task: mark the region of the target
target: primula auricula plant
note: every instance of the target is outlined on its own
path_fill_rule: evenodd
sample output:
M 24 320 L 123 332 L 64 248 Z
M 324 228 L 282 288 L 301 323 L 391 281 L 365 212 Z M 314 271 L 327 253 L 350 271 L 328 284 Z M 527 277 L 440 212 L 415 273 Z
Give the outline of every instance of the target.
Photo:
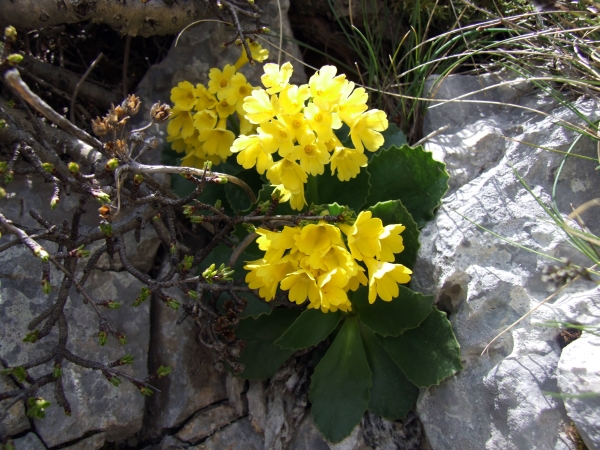
M 244 221 L 261 225 L 247 227 L 257 245 L 244 248 L 235 270 L 246 269 L 245 281 L 261 299 L 281 306 L 272 307 L 247 294 L 248 307 L 234 334 L 246 342 L 237 369 L 243 368 L 241 376 L 250 379 L 268 379 L 297 351 L 315 346 L 309 395 L 314 423 L 330 441 L 341 441 L 359 423 L 366 410 L 390 419 L 402 418 L 413 408 L 420 387 L 432 387 L 461 369 L 459 348 L 446 315 L 433 305 L 433 297 L 414 292 L 407 287 L 417 255 L 419 230 L 432 216 L 448 186 L 446 169 L 421 147 L 409 148 L 404 137 L 394 124 L 389 124 L 383 111 L 369 109 L 367 92 L 337 73 L 333 66 L 321 67 L 304 86 L 289 84 L 293 71 L 291 63 L 264 65 L 263 88 L 252 87 L 237 70 L 244 64 L 243 56 L 236 65 L 210 71 L 209 87 L 183 82 L 173 89 L 174 116 L 167 130 L 174 149 L 185 154 L 181 164 L 202 168 L 208 162 L 221 165 L 219 170 L 248 181 L 259 197 L 253 205 L 241 201 L 235 190 L 221 187 L 216 201 L 222 209 Z M 220 220 L 218 216 L 193 215 L 198 208 L 190 205 L 185 211 L 193 222 Z M 267 53 L 254 43 L 255 60 L 264 61 Z M 239 226 L 235 237 L 249 242 L 248 231 Z M 237 137 L 227 126 L 233 117 L 240 133 Z M 224 257 L 214 254 L 205 262 L 221 264 Z M 204 191 L 199 199 L 205 204 L 216 200 Z

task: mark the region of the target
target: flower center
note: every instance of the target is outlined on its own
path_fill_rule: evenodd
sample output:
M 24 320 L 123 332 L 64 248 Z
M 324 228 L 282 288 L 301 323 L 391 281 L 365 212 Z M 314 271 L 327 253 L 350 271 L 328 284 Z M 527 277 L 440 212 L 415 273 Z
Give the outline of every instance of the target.
M 319 113 L 314 116 L 314 121 L 319 123 L 322 122 L 323 118 L 323 116 Z
M 228 83 L 228 80 L 224 78 L 222 78 L 219 83 L 220 87 L 223 88 L 227 87 Z
M 304 150 L 305 154 L 310 155 L 308 156 L 312 155 L 312 154 L 314 150 L 314 145 L 308 145 L 304 147 Z

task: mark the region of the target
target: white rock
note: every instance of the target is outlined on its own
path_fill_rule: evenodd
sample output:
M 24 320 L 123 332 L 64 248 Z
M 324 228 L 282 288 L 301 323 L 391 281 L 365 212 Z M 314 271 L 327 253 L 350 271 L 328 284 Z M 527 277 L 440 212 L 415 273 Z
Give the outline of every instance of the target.
M 518 90 L 503 89 L 500 93 L 490 89 L 478 97 L 487 102 L 503 102 L 512 97 L 512 103 L 549 112 L 550 117 L 496 104 L 445 104 L 429 111 L 424 135 L 448 124 L 449 128 L 429 141 L 426 146 L 436 158 L 445 161 L 451 176 L 451 189 L 435 219 L 422 230 L 420 251 L 412 284 L 413 289 L 436 295 L 438 306 L 447 310 L 461 348 L 464 370 L 441 384 L 420 394 L 417 410 L 433 449 L 566 449 L 572 446 L 563 429 L 570 422 L 561 399 L 545 393 L 558 392 L 556 372 L 561 350 L 556 340 L 557 329 L 539 325 L 552 320 L 565 321 L 571 309 L 581 311 L 583 307 L 573 293 L 594 288 L 590 282 L 578 282 L 551 305 L 543 306 L 493 344 L 486 355 L 480 356 L 483 349 L 496 335 L 553 292 L 540 278 L 541 268 L 551 260 L 515 246 L 474 225 L 471 221 L 519 245 L 556 257 L 569 257 L 573 262 L 586 263 L 585 258 L 571 247 L 540 205 L 514 174 L 515 170 L 546 205 L 550 202 L 556 171 L 562 160 L 562 155 L 515 141 L 566 151 L 578 135 L 555 123 L 560 119 L 573 123 L 581 123 L 572 111 L 561 107 L 550 108 L 548 98 L 536 94 L 520 98 Z M 568 158 L 557 185 L 557 203 L 561 211 L 571 212 L 570 204 L 577 206 L 594 197 L 600 189 L 600 180 L 594 163 Z M 461 76 L 450 78 L 438 88 L 436 98 L 453 98 L 491 84 L 493 79 Z M 582 97 L 575 103 L 592 120 L 597 120 L 599 105 Z M 577 153 L 593 157 L 596 153 L 595 143 L 582 138 L 574 148 Z M 597 232 L 600 225 L 597 213 L 583 218 Z
M 559 390 L 563 397 L 568 416 L 572 419 L 577 428 L 582 439 L 590 450 L 600 450 L 600 337 L 589 333 L 584 332 L 581 337 L 564 348 L 559 361 L 558 370 L 558 384 Z

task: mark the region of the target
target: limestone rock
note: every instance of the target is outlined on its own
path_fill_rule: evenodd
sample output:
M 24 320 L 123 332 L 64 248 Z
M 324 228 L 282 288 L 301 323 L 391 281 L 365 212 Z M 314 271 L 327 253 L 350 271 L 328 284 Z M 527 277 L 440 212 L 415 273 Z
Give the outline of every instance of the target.
M 240 417 L 235 408 L 227 403 L 223 403 L 218 405 L 209 407 L 196 413 L 175 436 L 175 437 L 181 441 L 194 444 L 202 440 L 211 435 L 216 431 L 228 425 Z
M 169 308 L 153 295 L 152 300 L 152 319 L 153 333 L 151 339 L 149 359 L 151 370 L 156 370 L 160 365 L 172 367 L 173 371 L 165 378 L 154 380 L 153 384 L 162 391 L 148 399 L 147 406 L 148 411 L 144 424 L 144 437 L 157 438 L 167 429 L 179 427 L 196 412 L 214 403 L 223 401 L 227 396 L 225 385 L 225 375 L 216 373 L 211 352 L 198 341 L 198 326 L 191 319 L 184 320 L 180 325 L 176 323 L 180 313 Z M 176 300 L 184 302 L 183 294 L 176 289 L 169 289 L 165 291 Z M 164 276 L 168 271 L 169 265 L 164 260 L 160 276 Z
M 600 337 L 584 332 L 581 337 L 565 347 L 561 355 L 558 367 L 558 383 L 559 391 L 563 396 L 568 416 L 572 419 L 589 450 L 600 450 Z M 597 300 L 600 295 L 596 295 Z
M 83 439 L 76 443 L 70 446 L 64 448 L 64 450 L 98 450 L 102 448 L 105 443 L 106 433 L 102 432 L 93 435 L 87 438 Z
M 9 408 L 3 421 L 0 421 L 0 427 L 4 426 L 4 432 L 9 436 L 14 436 L 30 428 L 30 424 L 26 414 L 25 407 L 23 401 L 19 401 Z M 12 391 L 18 387 L 5 375 L 0 375 L 0 392 Z M 0 401 L 0 411 L 4 408 L 7 403 L 12 403 L 12 399 L 8 399 L 6 400 Z
M 264 441 L 262 435 L 253 430 L 252 426 L 248 418 L 242 418 L 218 432 L 214 434 L 201 444 L 190 448 L 190 450 L 220 450 L 224 449 L 233 450 L 264 450 Z
M 109 439 L 116 440 L 136 434 L 142 424 L 144 400 L 137 389 L 125 380 L 119 388 L 113 387 L 99 372 L 81 368 L 65 362 L 63 366 L 63 380 L 66 396 L 72 409 L 72 415 L 68 418 L 55 401 L 52 384 L 42 387 L 37 394 L 51 402 L 44 420 L 36 420 L 36 430 L 47 446 L 54 446 L 78 439 L 88 431 L 105 430 Z M 136 362 L 131 366 L 125 366 L 122 370 L 143 378 L 147 372 L 147 353 L 150 327 L 147 304 L 135 309 L 128 306 L 139 294 L 141 283 L 127 272 L 108 272 L 93 270 L 86 284 L 86 291 L 96 299 L 113 299 L 123 303 L 123 307 L 117 311 L 107 309 L 103 312 L 113 326 L 128 337 L 129 344 L 121 346 L 111 337 L 105 347 L 98 346 L 98 317 L 92 308 L 82 302 L 82 297 L 72 289 L 64 310 L 69 327 L 68 349 L 76 355 L 93 360 L 107 363 L 130 353 Z M 11 366 L 20 365 L 48 354 L 57 343 L 57 330 L 34 344 L 21 342 L 28 331 L 27 324 L 56 300 L 57 292 L 63 276 L 52 266 L 50 282 L 54 289 L 48 296 L 42 293 L 40 282 L 42 271 L 41 262 L 22 246 L 18 245 L 0 253 L 0 355 Z M 3 215 L 21 225 L 35 229 L 41 227 L 27 214 L 30 209 L 36 210 L 46 218 L 60 225 L 63 219 L 68 218 L 78 203 L 75 195 L 63 199 L 55 211 L 49 209 L 49 200 L 52 194 L 51 187 L 37 178 L 25 179 L 19 176 L 11 185 L 10 191 L 18 194 L 3 202 Z M 53 360 L 28 372 L 33 376 L 39 376 L 51 372 Z M 97 218 L 95 214 L 87 214 L 83 216 L 83 226 L 93 226 Z M 143 258 L 152 260 L 157 246 L 149 245 Z M 13 236 L 2 236 L 0 243 L 8 242 Z M 55 250 L 54 244 L 46 244 L 51 252 Z M 85 263 L 79 265 L 80 271 Z
M 527 95 L 490 89 L 486 91 L 485 101 L 500 102 L 511 98 L 516 105 L 543 110 L 548 116 L 515 107 L 447 103 L 429 111 L 425 135 L 445 125 L 450 127 L 428 141 L 426 146 L 436 158 L 445 162 L 451 177 L 452 188 L 435 217 L 422 231 L 420 251 L 411 287 L 415 290 L 436 295 L 438 306 L 447 311 L 461 348 L 464 370 L 437 386 L 422 392 L 418 400 L 417 411 L 433 449 L 567 449 L 572 445 L 563 430 L 570 421 L 560 398 L 545 393 L 558 391 L 556 372 L 561 350 L 556 340 L 557 329 L 541 325 L 552 320 L 565 321 L 575 292 L 594 289 L 592 284 L 580 281 L 561 292 L 559 298 L 540 308 L 493 344 L 486 355 L 480 356 L 483 349 L 497 334 L 551 294 L 554 289 L 541 281 L 541 269 L 551 260 L 504 241 L 466 221 L 464 217 L 519 245 L 559 258 L 566 257 L 577 263 L 586 264 L 585 258 L 572 248 L 535 199 L 515 176 L 515 170 L 545 204 L 549 203 L 555 176 L 564 156 L 542 149 L 547 148 L 567 151 L 578 135 L 559 125 L 560 120 L 576 124 L 581 122 L 571 110 L 551 104 L 548 98 L 535 92 Z M 568 157 L 556 186 L 558 208 L 564 213 L 598 195 L 600 180 L 593 163 Z M 437 89 L 435 98 L 446 99 L 469 93 L 494 81 L 466 76 L 449 77 Z M 599 105 L 584 96 L 574 102 L 592 121 L 598 119 Z M 597 156 L 595 143 L 583 137 L 576 143 L 575 152 L 591 157 Z M 596 234 L 600 226 L 595 212 L 582 218 Z
M 31 432 L 20 438 L 13 440 L 13 444 L 16 450 L 45 450 L 46 448 L 42 442 L 36 434 Z

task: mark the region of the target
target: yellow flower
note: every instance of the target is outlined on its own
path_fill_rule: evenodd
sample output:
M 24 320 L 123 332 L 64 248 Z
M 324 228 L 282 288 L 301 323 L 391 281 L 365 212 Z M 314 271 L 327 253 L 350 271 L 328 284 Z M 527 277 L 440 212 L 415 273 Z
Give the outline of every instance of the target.
M 170 97 L 171 101 L 176 109 L 184 111 L 190 111 L 195 106 L 197 99 L 194 93 L 194 87 L 189 81 L 183 81 L 178 83 L 176 87 L 172 88 Z
M 331 158 L 331 169 L 332 175 L 335 175 L 335 171 L 338 170 L 338 178 L 342 181 L 347 181 L 357 176 L 360 172 L 361 167 L 366 167 L 368 163 L 368 158 L 362 153 L 357 150 L 339 147 L 334 150 L 334 153 Z
M 218 118 L 214 111 L 208 110 L 204 110 L 198 112 L 194 114 L 193 119 L 193 124 L 196 129 L 200 132 L 206 129 L 210 129 L 214 128 L 217 123 Z
M 270 153 L 277 151 L 283 157 L 290 155 L 294 150 L 294 136 L 293 132 L 289 130 L 285 123 L 277 120 L 274 120 L 270 122 L 263 122 L 259 128 L 259 134 L 263 133 L 272 137 L 269 141 L 269 144 L 263 143 Z
M 317 224 L 310 224 L 303 227 L 301 233 L 294 237 L 298 250 L 303 253 L 309 255 L 316 253 L 324 254 L 330 250 L 332 246 L 342 244 L 340 229 L 333 225 L 323 222 Z
M 374 152 L 380 148 L 384 142 L 384 138 L 379 131 L 385 131 L 388 127 L 388 121 L 385 112 L 378 110 L 370 110 L 358 117 L 351 127 L 350 133 L 351 139 L 356 149 L 362 152 L 365 146 L 369 151 Z
M 261 81 L 266 88 L 266 92 L 271 95 L 276 94 L 283 90 L 287 86 L 293 72 L 293 68 L 290 62 L 286 62 L 280 67 L 279 65 L 270 63 L 264 65 L 264 73 L 261 77 Z
M 277 96 L 269 96 L 265 90 L 261 89 L 258 89 L 253 91 L 251 96 L 249 96 L 244 99 L 243 108 L 246 113 L 246 118 L 251 122 L 255 124 L 260 124 L 263 122 L 269 121 L 279 113 L 279 100 Z
M 384 230 L 379 236 L 381 247 L 380 261 L 393 262 L 395 259 L 394 253 L 400 253 L 404 250 L 403 239 L 399 234 L 405 230 L 405 226 L 398 224 L 384 226 Z
M 283 158 L 272 165 L 267 171 L 267 177 L 271 183 L 277 185 L 281 184 L 293 193 L 303 188 L 303 184 L 307 182 L 307 175 L 301 168 L 299 164 L 286 158 Z
M 321 290 L 321 311 L 326 312 L 330 311 L 334 312 L 338 309 L 346 311 L 350 310 L 351 306 L 347 296 L 345 288 L 348 283 L 349 278 L 343 270 L 338 268 L 319 276 L 318 280 L 318 284 Z
M 286 278 L 281 281 L 281 290 L 289 290 L 288 296 L 289 300 L 298 304 L 302 304 L 308 298 L 311 303 L 321 303 L 321 291 L 314 276 L 311 272 L 304 269 L 301 269 L 289 274 Z
M 325 141 L 330 140 L 333 134 L 333 129 L 339 129 L 342 124 L 337 114 L 320 108 L 314 103 L 310 103 L 304 110 L 304 115 L 310 126 L 317 134 L 320 140 Z
M 213 109 L 217 102 L 217 98 L 212 94 L 208 90 L 204 85 L 198 84 L 195 89 L 194 93 L 197 99 L 195 107 L 196 111 L 201 111 L 207 109 Z
M 311 133 L 307 133 L 300 138 L 299 144 L 293 148 L 293 157 L 300 161 L 300 166 L 306 173 L 313 175 L 318 175 L 323 174 L 325 164 L 329 163 L 329 154 L 325 146 L 321 141 L 316 139 L 315 135 Z
M 268 229 L 258 228 L 255 232 L 260 235 L 256 242 L 260 250 L 265 251 L 264 259 L 268 262 L 273 263 L 279 261 L 283 256 L 286 251 L 295 247 L 295 241 L 294 237 L 299 234 L 301 230 L 296 227 L 285 226 L 283 231 L 279 232 L 267 230 Z
M 194 134 L 195 128 L 194 128 L 192 116 L 189 110 L 181 110 L 177 108 L 174 108 L 169 122 L 167 126 L 167 134 L 173 138 L 186 138 Z
M 223 119 L 217 126 L 216 128 L 204 130 L 199 134 L 199 141 L 204 143 L 202 148 L 207 155 L 218 155 L 222 160 L 226 160 L 228 156 L 232 154 L 230 150 L 236 136 L 230 131 L 225 128 L 225 122 Z
M 310 90 L 308 85 L 302 85 L 299 87 L 295 85 L 288 85 L 280 92 L 279 97 L 282 113 L 289 115 L 293 115 L 301 112 L 305 105 L 306 100 L 310 97 Z
M 255 125 L 253 124 L 245 118 L 245 112 L 241 113 L 238 110 L 237 115 L 239 122 L 240 131 L 240 135 L 248 135 L 254 132 Z M 243 102 L 239 102 L 238 105 L 244 104 L 243 103 Z
M 246 169 L 249 169 L 255 166 L 258 173 L 262 174 L 273 165 L 273 160 L 271 154 L 264 150 L 260 137 L 257 135 L 253 135 L 249 136 L 240 136 L 232 143 L 231 152 L 238 153 L 236 161 Z
M 394 264 L 387 262 L 381 262 L 367 257 L 364 261 L 367 266 L 369 274 L 369 291 L 368 298 L 370 304 L 374 303 L 378 295 L 383 301 L 390 301 L 394 298 L 398 297 L 399 293 L 398 284 L 404 284 L 409 282 L 411 277 L 412 271 L 401 264 Z
M 257 42 L 246 39 L 248 43 L 251 53 L 252 59 L 260 63 L 267 59 L 269 55 L 269 50 L 265 49 Z M 235 66 L 236 70 L 238 70 L 242 67 L 249 62 L 244 46 L 240 46 L 242 53 L 238 60 L 236 61 Z
M 368 95 L 364 88 L 360 88 L 354 89 L 355 85 L 353 82 L 348 82 L 341 91 L 341 97 L 338 106 L 337 111 L 341 119 L 348 125 L 352 124 L 356 119 L 356 118 L 368 109 L 367 103 L 368 99 Z
M 237 106 L 239 104 L 238 112 L 244 113 L 241 106 L 243 103 L 243 99 L 248 96 L 251 95 L 253 88 L 247 81 L 245 76 L 241 73 L 237 73 L 231 77 L 230 86 L 226 91 L 223 92 L 222 97 L 228 104 Z
M 299 113 L 291 115 L 283 115 L 279 116 L 281 120 L 283 120 L 286 125 L 288 129 L 292 131 L 296 140 L 299 141 L 302 136 L 308 133 L 312 132 L 308 122 L 305 118 L 303 113 Z
M 281 203 L 289 201 L 291 209 L 299 211 L 303 209 L 306 204 L 306 201 L 304 195 L 304 188 L 303 186 L 293 192 L 285 188 L 283 184 L 280 184 L 275 186 L 273 193 L 278 195 Z
M 271 301 L 275 296 L 278 285 L 286 276 L 290 272 L 295 271 L 294 262 L 285 258 L 274 264 L 269 264 L 263 259 L 252 261 L 243 267 L 250 272 L 246 275 L 245 280 L 251 289 L 259 289 L 259 295 L 267 301 Z
M 236 107 L 235 104 L 230 104 L 224 99 L 217 103 L 215 108 L 218 114 L 220 119 L 226 119 L 236 111 Z
M 343 88 L 346 83 L 345 75 L 336 76 L 337 69 L 333 66 L 324 66 L 310 78 L 309 83 L 310 90 L 313 98 L 313 102 L 323 110 L 329 111 L 337 101 L 338 102 Z
M 237 72 L 234 66 L 227 64 L 223 69 L 223 71 L 217 68 L 210 69 L 209 74 L 208 91 L 213 94 L 216 94 L 218 99 L 222 100 L 225 92 L 229 89 L 233 75 Z
M 379 237 L 384 230 L 381 219 L 372 217 L 371 211 L 362 211 L 358 216 L 353 226 L 340 224 L 340 227 L 347 236 L 348 246 L 353 257 L 357 260 L 363 260 L 367 258 L 378 258 L 381 251 L 381 246 Z

